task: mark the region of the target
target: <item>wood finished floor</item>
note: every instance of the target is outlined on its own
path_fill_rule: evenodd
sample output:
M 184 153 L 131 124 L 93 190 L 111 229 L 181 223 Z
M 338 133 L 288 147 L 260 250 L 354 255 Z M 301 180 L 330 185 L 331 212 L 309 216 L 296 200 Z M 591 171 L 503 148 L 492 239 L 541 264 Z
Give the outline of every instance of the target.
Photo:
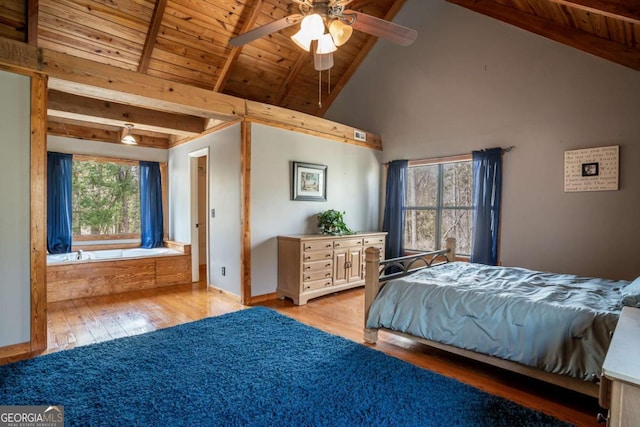
M 48 305 L 48 353 L 117 338 L 140 334 L 179 324 L 246 308 L 204 284 L 193 284 L 52 303 Z M 380 332 L 380 339 L 374 348 L 418 366 L 452 377 L 493 394 L 501 396 L 579 426 L 597 426 L 596 415 L 601 410 L 595 399 L 564 390 L 440 351 L 402 338 Z M 261 304 L 304 323 L 362 344 L 363 289 L 359 288 L 312 300 L 305 306 L 295 306 L 288 300 L 276 300 Z

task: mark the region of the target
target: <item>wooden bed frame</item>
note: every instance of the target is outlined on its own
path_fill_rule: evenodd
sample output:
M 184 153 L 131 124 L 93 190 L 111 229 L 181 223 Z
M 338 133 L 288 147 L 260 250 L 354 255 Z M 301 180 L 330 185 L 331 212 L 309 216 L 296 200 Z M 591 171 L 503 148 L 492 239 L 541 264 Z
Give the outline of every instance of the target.
M 365 328 L 371 306 L 375 298 L 386 282 L 395 278 L 402 277 L 415 271 L 455 260 L 455 239 L 447 239 L 446 249 L 380 261 L 380 254 L 378 248 L 370 247 L 365 250 L 366 271 L 365 278 L 365 316 L 364 341 L 371 344 L 376 344 L 378 337 L 378 329 Z M 518 363 L 433 341 L 385 328 L 380 328 L 385 332 L 414 340 L 429 346 L 514 372 L 584 394 L 593 397 L 600 397 L 600 401 L 607 396 L 600 395 L 606 392 L 606 386 L 600 387 L 598 378 L 593 382 L 586 381 L 565 375 L 551 373 Z M 400 272 L 386 273 L 390 266 L 394 266 Z

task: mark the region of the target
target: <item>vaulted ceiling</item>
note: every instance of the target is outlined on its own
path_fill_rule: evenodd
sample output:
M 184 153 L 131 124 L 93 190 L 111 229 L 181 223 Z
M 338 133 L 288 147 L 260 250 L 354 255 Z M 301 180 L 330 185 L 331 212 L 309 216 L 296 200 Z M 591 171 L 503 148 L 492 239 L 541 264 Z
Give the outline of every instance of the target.
M 319 73 L 314 70 L 312 55 L 298 48 L 290 39 L 298 24 L 239 47 L 229 46 L 229 39 L 251 29 L 300 11 L 287 0 L 0 0 L 0 37 L 26 42 L 39 47 L 147 75 L 318 116 L 322 116 L 355 72 L 378 39 L 357 31 L 334 55 L 335 66 L 322 74 L 321 100 L 319 104 Z M 640 71 L 640 0 L 445 0 L 469 9 L 631 68 Z M 149 146 L 167 146 L 167 141 L 196 135 L 216 123 L 208 118 L 150 110 L 146 107 L 96 100 L 91 97 L 51 90 L 49 94 L 49 133 L 115 142 L 124 122 L 134 122 L 136 134 Z M 388 0 L 353 0 L 347 8 L 391 21 L 406 1 Z

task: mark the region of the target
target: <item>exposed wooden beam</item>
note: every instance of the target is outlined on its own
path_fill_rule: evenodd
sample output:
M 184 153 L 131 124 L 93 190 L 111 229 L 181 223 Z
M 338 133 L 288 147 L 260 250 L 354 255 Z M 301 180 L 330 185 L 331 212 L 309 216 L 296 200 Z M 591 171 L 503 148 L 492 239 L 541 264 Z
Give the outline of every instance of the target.
M 221 72 L 214 86 L 213 90 L 216 92 L 221 92 L 224 88 L 229 77 L 231 66 L 234 64 L 241 52 L 242 46 L 237 47 L 232 47 L 221 70 Z M 264 5 L 264 0 L 256 0 L 251 11 L 248 19 L 246 20 L 239 33 L 241 34 L 252 29 Z M 246 4 L 245 7 L 249 7 Z
M 231 120 L 241 117 L 244 113 L 244 99 L 219 93 L 185 84 L 175 82 L 104 64 L 48 49 L 37 48 L 24 43 L 0 37 L 0 64 L 33 71 L 37 70 L 49 76 L 49 88 L 59 91 L 148 108 L 222 120 Z
M 39 49 L 29 45 L 0 37 L 0 66 L 23 68 L 32 72 L 38 65 L 37 56 L 40 51 L 43 58 L 40 72 L 49 75 L 49 89 L 82 96 L 158 110 L 229 121 L 247 117 L 254 117 L 270 123 L 277 123 L 283 127 L 343 142 L 365 146 L 375 149 L 381 149 L 380 136 L 366 132 L 366 142 L 363 143 L 354 139 L 355 128 L 284 108 L 245 100 L 231 96 L 130 71 L 46 49 Z
M 28 0 L 27 3 L 27 43 L 34 46 L 38 46 L 38 27 L 39 5 L 39 0 Z
M 140 129 L 163 133 L 185 136 L 197 135 L 205 130 L 202 118 L 151 110 L 107 101 L 103 101 L 51 90 L 49 94 L 48 115 L 52 117 L 61 117 L 69 119 L 106 124 L 120 127 L 127 123 L 132 123 L 136 129 Z
M 522 12 L 510 7 L 502 6 L 496 2 L 487 0 L 446 0 L 449 2 L 502 21 L 569 46 L 631 68 L 640 71 L 640 50 L 608 40 L 586 32 L 565 27 L 553 21 Z
M 327 120 L 322 118 L 276 106 L 251 101 L 247 101 L 247 118 L 257 123 L 265 124 L 303 133 L 326 138 L 341 142 L 373 149 L 378 150 L 382 150 L 382 143 L 379 135 L 374 134 L 362 131 L 366 136 L 366 141 L 362 141 L 354 139 L 354 134 L 357 129 L 349 126 Z
M 368 36 L 364 45 L 342 76 L 335 85 L 330 93 L 317 110 L 316 115 L 323 116 L 335 100 L 338 95 L 346 85 L 378 40 L 378 37 Z M 393 4 L 383 19 L 387 21 L 392 21 L 404 4 L 406 0 L 396 0 Z
M 167 4 L 167 0 L 156 0 L 150 23 L 138 67 L 138 73 L 146 73 L 156 41 L 157 35 L 162 22 L 162 18 Z
M 636 1 L 620 0 L 549 0 L 549 1 L 590 12 L 640 25 L 640 2 Z
M 49 50 L 44 50 L 43 71 L 50 76 L 49 87 L 60 91 L 159 110 L 176 112 L 183 114 L 228 120 L 232 120 L 244 114 L 244 103 L 242 99 L 179 83 L 169 81 L 159 78 L 75 57 L 70 55 Z
M 251 129 L 251 123 L 244 119 L 241 123 L 241 156 L 240 161 L 241 175 L 240 179 L 241 195 L 241 218 L 240 218 L 242 234 L 241 265 L 241 289 L 240 298 L 242 304 L 249 305 L 252 296 L 251 275 L 251 171 L 251 156 L 252 152 Z
M 42 49 L 32 46 L 28 44 L 5 38 L 0 38 L 0 65 L 16 69 L 30 72 L 41 71 L 43 66 L 42 61 Z
M 46 76 L 33 76 L 31 80 L 31 131 L 30 192 L 30 227 L 31 267 L 30 272 L 31 317 L 30 350 L 35 353 L 47 349 L 47 318 L 46 309 L 47 305 L 46 282 L 46 261 L 47 244 L 46 239 L 47 207 L 47 186 L 46 167 L 47 161 L 46 126 L 47 80 Z
M 67 123 L 63 121 L 54 121 L 50 119 L 47 123 L 47 134 L 52 135 L 84 140 L 104 142 L 121 144 L 119 134 L 120 130 L 109 130 L 100 128 Z M 137 141 L 137 146 L 166 149 L 169 149 L 169 138 L 164 138 L 138 134 L 134 134 Z
M 309 56 L 308 52 L 301 50 L 301 51 L 297 59 L 280 88 L 278 92 L 274 98 L 274 104 L 280 106 L 284 101 L 287 97 L 290 91 L 294 84 L 292 84 L 300 73 L 305 61 Z

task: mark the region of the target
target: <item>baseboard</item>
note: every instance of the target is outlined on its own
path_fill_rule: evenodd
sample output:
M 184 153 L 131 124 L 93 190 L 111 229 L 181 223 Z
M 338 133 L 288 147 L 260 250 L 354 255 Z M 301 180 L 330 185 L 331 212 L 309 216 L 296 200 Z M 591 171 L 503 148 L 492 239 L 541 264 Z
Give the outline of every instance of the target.
M 269 294 L 260 295 L 256 296 L 253 296 L 249 298 L 248 305 L 253 305 L 277 299 L 276 293 L 271 293 Z
M 30 357 L 32 353 L 31 346 L 30 342 L 25 342 L 2 347 L 0 347 L 0 365 L 12 362 Z
M 209 290 L 217 292 L 226 298 L 238 303 L 241 303 L 241 299 L 239 295 L 234 294 L 228 291 L 209 284 L 207 286 Z

